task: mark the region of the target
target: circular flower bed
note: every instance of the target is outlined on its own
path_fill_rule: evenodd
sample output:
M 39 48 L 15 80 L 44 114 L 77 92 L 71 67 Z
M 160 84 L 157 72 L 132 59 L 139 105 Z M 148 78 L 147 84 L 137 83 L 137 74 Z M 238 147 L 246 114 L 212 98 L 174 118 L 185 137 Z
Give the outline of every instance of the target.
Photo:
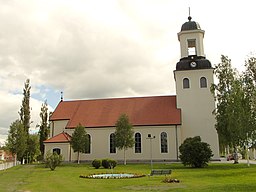
M 117 179 L 136 178 L 143 177 L 146 175 L 137 174 L 121 173 L 104 173 L 100 174 L 96 174 L 84 175 L 80 175 L 80 178 L 98 179 Z

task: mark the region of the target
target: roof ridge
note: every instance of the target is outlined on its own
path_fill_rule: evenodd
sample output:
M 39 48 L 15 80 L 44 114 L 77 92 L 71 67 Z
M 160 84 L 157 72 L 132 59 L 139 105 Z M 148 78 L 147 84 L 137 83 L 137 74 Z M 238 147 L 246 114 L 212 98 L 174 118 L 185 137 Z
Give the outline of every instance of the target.
M 133 99 L 148 98 L 164 97 L 176 97 L 176 95 L 154 95 L 156 96 L 152 95 L 154 96 L 134 96 L 134 97 L 132 96 L 128 97 L 130 96 L 126 97 L 117 97 L 101 98 L 82 99 L 74 100 L 61 101 L 64 102 L 75 102 L 80 103 L 82 101 L 91 101 L 106 100 L 110 100 L 125 99 Z

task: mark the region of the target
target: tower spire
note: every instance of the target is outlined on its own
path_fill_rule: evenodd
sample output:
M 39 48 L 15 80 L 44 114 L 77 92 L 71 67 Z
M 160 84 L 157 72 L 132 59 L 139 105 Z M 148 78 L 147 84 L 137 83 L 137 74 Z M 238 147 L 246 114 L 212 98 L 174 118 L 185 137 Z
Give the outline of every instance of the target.
M 190 12 L 190 6 L 189 9 L 189 15 L 188 19 L 190 22 L 192 18 Z
M 61 91 L 61 103 L 63 100 L 63 91 Z

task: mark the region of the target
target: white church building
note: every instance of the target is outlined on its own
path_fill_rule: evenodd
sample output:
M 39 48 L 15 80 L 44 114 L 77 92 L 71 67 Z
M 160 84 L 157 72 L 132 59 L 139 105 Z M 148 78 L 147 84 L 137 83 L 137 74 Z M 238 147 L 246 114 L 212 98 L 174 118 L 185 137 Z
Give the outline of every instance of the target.
M 181 59 L 176 65 L 176 69 L 174 75 L 176 86 L 176 96 L 161 96 L 141 97 L 119 98 L 84 100 L 60 101 L 50 118 L 50 138 L 44 142 L 45 147 L 45 151 L 56 152 L 63 155 L 65 161 L 77 161 L 77 153 L 74 153 L 70 144 L 70 140 L 76 126 L 80 124 L 86 127 L 86 131 L 90 140 L 89 149 L 86 153 L 81 154 L 80 159 L 86 161 L 90 161 L 96 159 L 109 158 L 121 161 L 123 160 L 123 151 L 118 150 L 115 146 L 114 136 L 115 128 L 115 124 L 121 114 L 127 114 L 134 129 L 134 139 L 135 143 L 134 147 L 127 150 L 126 155 L 127 161 L 137 162 L 142 161 L 177 161 L 179 154 L 179 147 L 185 139 L 189 137 L 200 136 L 203 141 L 209 144 L 214 154 L 213 159 L 219 159 L 219 149 L 218 136 L 215 127 L 215 118 L 212 113 L 215 107 L 214 98 L 210 91 L 210 87 L 213 82 L 213 68 L 209 60 L 205 59 L 203 40 L 205 31 L 200 28 L 199 24 L 189 16 L 187 21 L 182 25 L 181 30 L 178 34 L 178 39 L 180 43 Z

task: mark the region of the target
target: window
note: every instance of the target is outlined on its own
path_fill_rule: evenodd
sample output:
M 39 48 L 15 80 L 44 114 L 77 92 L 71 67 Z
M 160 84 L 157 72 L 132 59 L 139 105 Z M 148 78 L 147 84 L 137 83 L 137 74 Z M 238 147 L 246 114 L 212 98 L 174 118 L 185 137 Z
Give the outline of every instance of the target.
M 90 154 L 91 152 L 91 136 L 88 134 L 86 134 L 87 139 L 88 137 L 88 142 L 86 148 L 85 147 L 85 152 L 86 154 Z
M 161 135 L 161 153 L 168 153 L 167 137 L 167 133 L 166 132 L 162 132 Z
M 189 81 L 189 79 L 188 78 L 184 78 L 183 81 L 183 88 L 185 89 L 190 88 Z
M 207 88 L 207 79 L 205 77 L 201 77 L 200 80 L 200 88 Z
M 141 134 L 140 133 L 136 133 L 135 136 L 135 153 L 141 153 Z
M 110 153 L 116 153 L 115 140 L 115 135 L 116 134 L 112 133 L 110 135 Z
M 53 150 L 53 154 L 55 151 L 59 156 L 61 153 L 61 149 L 57 148 L 54 148 Z
M 192 55 L 196 55 L 196 39 L 189 39 L 187 40 L 188 46 L 188 56 Z

